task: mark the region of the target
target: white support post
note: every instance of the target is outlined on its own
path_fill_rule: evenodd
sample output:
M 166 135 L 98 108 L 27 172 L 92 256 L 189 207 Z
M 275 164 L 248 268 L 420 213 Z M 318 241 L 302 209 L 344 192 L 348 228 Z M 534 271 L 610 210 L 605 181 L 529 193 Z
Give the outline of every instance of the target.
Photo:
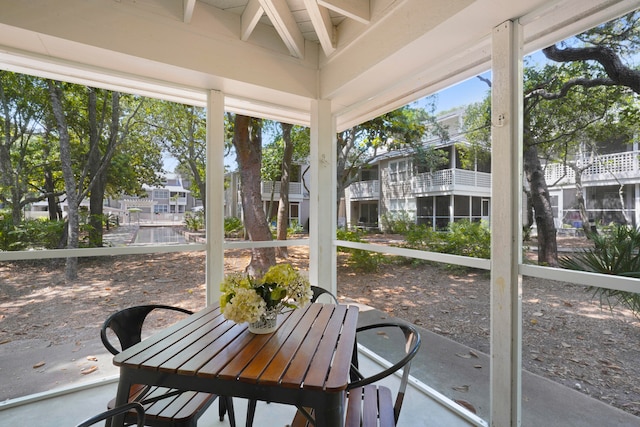
M 634 199 L 633 197 L 634 202 L 635 226 L 636 228 L 640 228 L 640 184 L 635 184 L 634 193 Z
M 336 249 L 333 243 L 336 235 L 337 203 L 336 198 L 336 127 L 335 120 L 331 112 L 331 102 L 326 100 L 313 100 L 311 107 L 311 145 L 310 149 L 311 171 L 310 221 L 309 222 L 310 248 L 309 252 L 310 262 L 309 278 L 311 283 L 329 290 L 335 295 L 337 291 L 336 266 Z
M 208 92 L 207 103 L 206 154 L 206 259 L 206 301 L 207 305 L 217 302 L 220 296 L 219 285 L 224 277 L 224 249 L 223 245 L 224 233 L 224 94 L 218 91 L 212 90 Z
M 521 406 L 522 322 L 521 305 L 522 295 L 521 276 L 517 273 L 521 259 L 521 250 L 522 148 L 522 37 L 521 24 L 508 21 L 494 28 L 492 43 L 492 156 L 491 243 L 491 344 L 490 367 L 490 426 L 495 427 L 521 426 Z

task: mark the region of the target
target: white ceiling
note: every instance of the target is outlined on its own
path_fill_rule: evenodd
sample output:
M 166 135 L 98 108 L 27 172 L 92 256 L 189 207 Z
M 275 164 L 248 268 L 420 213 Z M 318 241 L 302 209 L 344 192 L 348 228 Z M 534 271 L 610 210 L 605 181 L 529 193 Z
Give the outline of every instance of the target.
M 429 94 L 490 68 L 491 36 L 493 28 L 506 20 L 521 18 L 528 51 L 540 48 L 638 6 L 638 0 L 185 0 L 3 0 L 0 16 L 0 68 L 204 105 L 207 90 L 219 90 L 224 93 L 227 108 L 234 111 L 296 123 L 308 123 L 311 99 L 330 99 L 340 130 Z

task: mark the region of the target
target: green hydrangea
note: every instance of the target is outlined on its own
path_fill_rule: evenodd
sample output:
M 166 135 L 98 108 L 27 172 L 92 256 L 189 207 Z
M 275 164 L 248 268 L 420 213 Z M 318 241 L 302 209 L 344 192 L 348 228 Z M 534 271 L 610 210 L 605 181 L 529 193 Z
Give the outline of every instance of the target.
M 222 294 L 220 300 L 220 304 L 224 317 L 237 323 L 256 322 L 267 310 L 279 312 L 286 308 L 293 309 L 303 307 L 311 301 L 312 293 L 308 279 L 303 276 L 289 264 L 278 264 L 270 268 L 260 280 L 256 280 L 249 275 L 235 274 L 227 275 L 220 287 Z

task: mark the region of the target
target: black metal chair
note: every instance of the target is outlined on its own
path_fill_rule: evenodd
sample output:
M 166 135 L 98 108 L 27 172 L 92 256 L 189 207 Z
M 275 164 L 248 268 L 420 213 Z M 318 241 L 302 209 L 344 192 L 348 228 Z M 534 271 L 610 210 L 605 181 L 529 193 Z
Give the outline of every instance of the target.
M 419 350 L 421 343 L 421 338 L 419 333 L 413 325 L 407 323 L 390 321 L 358 327 L 357 335 L 361 336 L 367 331 L 371 331 L 373 340 L 386 340 L 382 347 L 390 348 L 388 341 L 390 335 L 399 331 L 403 334 L 405 344 L 404 353 L 400 359 L 387 368 L 368 376 L 361 374 L 356 358 L 351 369 L 351 381 L 348 387 L 348 394 L 347 415 L 345 427 L 360 426 L 391 426 L 395 426 L 398 421 L 409 378 L 411 362 Z M 391 391 L 388 387 L 373 384 L 399 371 L 401 368 L 403 372 L 394 402 Z
M 318 302 L 318 300 L 321 296 L 325 295 L 329 297 L 333 303 L 337 305 L 339 303 L 335 295 L 328 290 L 318 286 L 311 286 L 311 289 L 313 293 L 313 295 L 311 299 L 311 302 Z
M 312 285 L 311 288 L 313 294 L 311 298 L 311 302 L 317 302 L 319 298 L 323 296 L 327 296 L 333 303 L 337 305 L 339 303 L 335 295 L 328 290 L 321 287 Z M 248 403 L 247 414 L 246 427 L 252 427 L 254 419 L 257 401 L 254 399 L 250 399 Z
M 158 427 L 171 426 L 195 427 L 199 418 L 218 396 L 200 392 L 176 390 L 163 387 L 137 385 L 131 388 L 130 401 L 137 401 L 143 404 L 145 411 L 145 425 Z M 194 313 L 189 310 L 173 306 L 152 304 L 130 307 L 111 314 L 105 321 L 101 329 L 101 339 L 108 351 L 115 355 L 124 350 L 140 342 L 142 338 L 143 325 L 148 315 L 155 310 L 164 310 L 183 313 L 189 315 Z M 221 422 L 227 412 L 231 427 L 235 427 L 235 416 L 231 397 L 221 397 L 219 401 L 219 415 Z M 120 344 L 120 351 L 111 343 L 108 336 L 108 329 L 114 332 Z M 135 422 L 135 412 L 129 411 L 125 418 L 125 422 Z M 108 403 L 108 409 L 113 409 L 115 405 L 115 398 Z
M 136 425 L 139 427 L 143 427 L 145 424 L 145 414 L 144 407 L 138 402 L 132 402 L 127 404 L 114 408 L 96 415 L 80 423 L 75 427 L 87 427 L 95 424 L 101 421 L 105 421 L 109 422 L 111 418 L 124 413 L 135 412 L 136 416 Z
M 395 427 L 398 421 L 409 377 L 411 361 L 417 353 L 421 344 L 421 339 L 419 333 L 413 325 L 399 322 L 388 321 L 383 323 L 378 323 L 364 326 L 357 328 L 357 336 L 361 337 L 365 334 L 372 334 L 372 347 L 379 347 L 384 350 L 398 347 L 395 340 L 399 337 L 398 331 L 403 335 L 405 346 L 404 350 L 398 361 L 386 368 L 366 377 L 359 369 L 357 355 L 352 359 L 351 380 L 348 386 L 348 399 L 346 409 L 345 427 Z M 399 369 L 403 370 L 395 401 L 389 388 L 375 383 L 396 373 Z M 305 427 L 313 425 L 313 413 L 306 409 L 298 411 L 290 427 Z

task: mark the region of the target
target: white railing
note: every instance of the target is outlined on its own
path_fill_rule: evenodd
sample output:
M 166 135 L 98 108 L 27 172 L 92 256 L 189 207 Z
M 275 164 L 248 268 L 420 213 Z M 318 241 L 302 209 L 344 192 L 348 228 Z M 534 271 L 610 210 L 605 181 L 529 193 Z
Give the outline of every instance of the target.
M 457 187 L 472 187 L 490 190 L 491 186 L 491 173 L 470 171 L 461 169 L 447 169 L 430 173 L 422 173 L 415 176 L 412 182 L 412 189 L 414 193 L 427 193 L 431 191 L 444 190 L 453 190 Z
M 380 193 L 379 180 L 371 180 L 367 181 L 363 181 L 352 183 L 348 188 L 352 200 L 369 199 L 377 199 L 380 197 Z
M 267 181 L 261 183 L 261 192 L 264 197 L 270 197 L 271 194 L 274 194 L 274 196 L 278 196 L 280 193 L 281 185 L 280 181 Z M 289 182 L 289 195 L 296 195 L 303 196 L 303 186 L 301 182 Z
M 588 163 L 592 164 L 582 172 L 582 181 L 587 182 L 591 180 L 596 180 L 616 178 L 620 179 L 640 176 L 639 155 L 639 151 L 626 152 L 597 156 L 595 160 L 585 159 L 578 159 L 576 165 L 580 168 Z M 566 184 L 575 183 L 575 173 L 572 168 L 566 167 L 562 164 L 548 164 L 545 169 L 545 179 L 548 184 Z

